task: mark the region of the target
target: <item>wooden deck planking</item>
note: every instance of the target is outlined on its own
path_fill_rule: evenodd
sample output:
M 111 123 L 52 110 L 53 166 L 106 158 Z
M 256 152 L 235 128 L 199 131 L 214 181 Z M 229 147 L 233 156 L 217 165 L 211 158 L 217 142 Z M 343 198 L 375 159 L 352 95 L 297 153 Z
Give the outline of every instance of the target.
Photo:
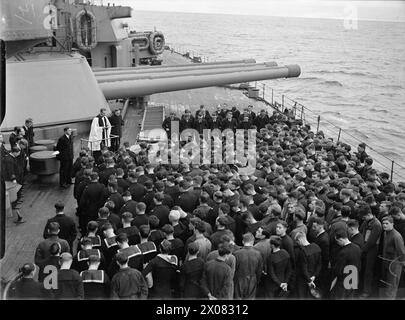
M 18 268 L 23 264 L 27 262 L 33 262 L 36 247 L 42 239 L 42 235 L 43 229 L 47 220 L 55 215 L 54 203 L 59 200 L 65 203 L 66 214 L 75 218 L 75 205 L 72 193 L 73 186 L 65 190 L 59 189 L 58 183 L 46 186 L 31 181 L 25 186 L 24 195 L 24 201 L 20 211 L 26 222 L 20 225 L 14 224 L 14 217 L 7 217 L 6 228 L 6 252 L 5 256 L 0 262 L 1 277 L 8 282 L 18 272 Z
M 122 134 L 121 143 L 128 142 L 131 146 L 135 144 L 137 136 L 140 130 L 140 125 L 142 121 L 143 113 L 143 109 L 139 109 L 134 107 L 130 105 L 127 110 L 127 113 L 125 117 L 125 123 Z
M 55 211 L 54 204 L 59 200 L 65 204 L 65 211 L 66 215 L 71 216 L 77 221 L 76 212 L 77 203 L 73 196 L 73 184 L 67 189 L 59 189 L 58 174 L 55 174 L 49 184 L 40 183 L 35 180 L 36 176 L 28 175 L 26 181 L 24 188 L 24 193 L 23 203 L 20 211 L 26 222 L 19 225 L 14 224 L 15 217 L 7 216 L 6 223 L 6 252 L 4 258 L 0 260 L 0 274 L 2 279 L 6 282 L 12 279 L 18 273 L 18 269 L 26 262 L 34 262 L 34 258 L 36 247 L 43 239 L 42 234 L 47 220 L 55 215 Z M 76 157 L 79 153 L 80 147 L 80 137 L 76 137 L 74 141 L 74 153 Z M 87 139 L 87 136 L 83 138 Z

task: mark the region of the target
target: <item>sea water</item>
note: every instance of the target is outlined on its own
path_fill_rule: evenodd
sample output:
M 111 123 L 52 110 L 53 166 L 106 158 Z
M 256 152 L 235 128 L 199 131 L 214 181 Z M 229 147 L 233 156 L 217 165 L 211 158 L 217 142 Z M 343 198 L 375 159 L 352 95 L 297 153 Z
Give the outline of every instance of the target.
M 301 76 L 297 78 L 266 81 L 266 93 L 269 98 L 270 87 L 274 89 L 274 99 L 281 103 L 281 95 L 285 94 L 285 105 L 291 105 L 289 98 L 297 101 L 314 112 L 306 112 L 306 119 L 316 128 L 316 115 L 321 115 L 321 128 L 327 136 L 337 139 L 340 127 L 343 131 L 340 138 L 356 146 L 361 140 L 381 154 L 367 148 L 379 169 L 390 172 L 391 164 L 390 158 L 405 168 L 405 23 L 370 21 L 358 21 L 356 30 L 346 28 L 343 20 L 258 16 L 239 16 L 233 15 L 135 11 L 129 25 L 137 31 L 158 30 L 164 33 L 167 44 L 189 51 L 193 54 L 208 57 L 210 61 L 254 58 L 257 62 L 276 61 L 279 65 L 298 64 L 302 70 Z M 405 180 L 405 170 L 395 164 L 396 180 Z

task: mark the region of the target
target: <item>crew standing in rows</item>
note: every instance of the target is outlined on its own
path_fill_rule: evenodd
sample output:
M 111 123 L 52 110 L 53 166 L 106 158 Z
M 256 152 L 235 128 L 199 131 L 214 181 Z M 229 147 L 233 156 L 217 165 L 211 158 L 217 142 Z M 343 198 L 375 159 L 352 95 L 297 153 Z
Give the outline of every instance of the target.
M 401 277 L 405 254 L 403 233 L 404 188 L 387 180 L 387 174 L 377 175 L 363 145 L 353 154 L 349 145 L 326 139 L 322 132 L 314 133 L 310 127 L 293 118 L 290 112 L 273 114 L 270 118 L 264 109 L 256 115 L 250 106 L 241 113 L 235 108 L 222 107 L 211 115 L 201 106 L 194 117 L 188 109 L 179 121 L 180 129 L 194 129 L 201 133 L 206 129 L 256 129 L 256 169 L 250 175 L 241 169 L 241 164 L 149 164 L 147 145 L 141 145 L 140 151 L 132 152 L 126 144 L 115 153 L 104 147 L 95 161 L 83 152 L 81 162 L 83 166 L 81 174 L 90 177 L 79 182 L 75 194 L 78 205 L 79 226 L 81 237 L 79 252 L 72 250 L 75 235 L 71 222 L 64 218 L 63 204 L 57 203 L 57 215 L 47 223 L 44 234 L 48 238 L 39 244 L 35 254 L 35 263 L 43 269 L 46 263 L 56 264 L 59 259 L 62 274 L 61 291 L 53 293 L 59 297 L 80 298 L 111 297 L 117 299 L 189 298 L 218 299 L 291 298 L 316 299 L 322 298 L 343 299 L 377 297 L 393 299 L 402 296 Z M 167 133 L 171 131 L 170 122 L 179 119 L 172 113 L 163 126 Z M 30 277 L 32 268 L 26 266 L 26 277 Z M 98 119 L 104 123 L 103 112 Z

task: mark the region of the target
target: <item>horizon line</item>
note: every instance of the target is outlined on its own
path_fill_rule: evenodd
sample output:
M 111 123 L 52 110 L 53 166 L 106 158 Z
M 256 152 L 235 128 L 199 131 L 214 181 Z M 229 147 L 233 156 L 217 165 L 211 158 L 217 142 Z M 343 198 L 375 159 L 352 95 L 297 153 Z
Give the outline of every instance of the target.
M 335 20 L 343 20 L 343 17 L 314 17 L 302 16 L 298 16 L 290 15 L 292 16 L 276 15 L 251 14 L 226 13 L 219 13 L 205 12 L 183 11 L 172 11 L 152 10 L 138 9 L 137 12 L 148 12 L 171 13 L 183 13 L 187 14 L 218 15 L 241 16 L 267 17 L 288 18 L 295 18 L 312 19 Z M 405 20 L 396 20 L 374 19 L 363 19 L 359 18 L 358 21 L 381 22 L 404 23 L 405 23 Z M 131 7 L 134 11 L 135 11 L 135 8 Z

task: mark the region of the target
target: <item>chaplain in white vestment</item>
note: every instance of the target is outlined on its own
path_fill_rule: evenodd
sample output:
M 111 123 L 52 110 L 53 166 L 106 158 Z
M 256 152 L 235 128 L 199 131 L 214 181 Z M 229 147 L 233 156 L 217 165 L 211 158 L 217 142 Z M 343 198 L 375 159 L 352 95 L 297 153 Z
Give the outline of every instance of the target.
M 99 115 L 95 117 L 92 121 L 89 138 L 89 142 L 88 146 L 91 151 L 100 151 L 104 146 L 111 147 L 110 133 L 111 135 L 111 125 L 106 115 L 108 109 L 102 108 Z

